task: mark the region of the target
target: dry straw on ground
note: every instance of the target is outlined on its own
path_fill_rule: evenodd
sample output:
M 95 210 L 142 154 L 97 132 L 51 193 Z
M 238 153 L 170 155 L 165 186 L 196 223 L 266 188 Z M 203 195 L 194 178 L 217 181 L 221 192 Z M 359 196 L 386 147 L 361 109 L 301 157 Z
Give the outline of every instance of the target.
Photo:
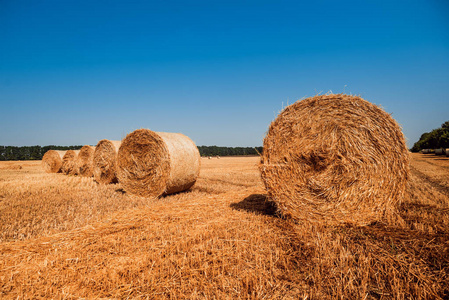
M 409 174 L 409 155 L 401 129 L 392 117 L 380 108 L 358 97 L 341 94 L 329 94 L 305 99 L 287 107 L 271 124 L 264 142 L 264 149 L 261 166 L 262 178 L 269 194 L 278 205 L 281 212 L 298 220 L 309 221 L 326 221 L 330 223 L 341 223 L 346 222 L 364 225 L 376 220 L 394 217 L 394 205 L 403 198 Z
M 86 177 L 92 177 L 93 175 L 93 157 L 95 149 L 96 148 L 88 145 L 86 145 L 81 148 L 77 158 L 77 163 L 79 170 L 79 175 Z
M 63 157 L 63 160 L 61 169 L 62 173 L 69 175 L 78 175 L 79 173 L 79 169 L 77 163 L 77 158 L 80 151 L 81 150 L 68 150 Z
M 312 226 L 307 222 L 298 223 L 276 217 L 274 204 L 266 199 L 255 157 L 224 157 L 220 159 L 202 159 L 201 174 L 190 192 L 171 195 L 159 200 L 148 199 L 117 191 L 117 186 L 95 184 L 91 178 L 45 174 L 38 161 L 0 162 L 0 299 L 148 299 L 428 299 L 449 299 L 449 178 L 445 177 L 449 166 L 449 158 L 412 153 L 411 177 L 408 186 L 408 195 L 398 209 L 406 226 L 377 223 L 366 226 Z
M 61 171 L 62 164 L 64 155 L 65 155 L 66 151 L 50 150 L 44 154 L 44 155 L 42 159 L 42 166 L 45 172 L 50 173 L 57 173 Z
M 178 133 L 172 133 L 156 132 L 146 129 L 139 129 L 129 133 L 122 142 L 121 146 L 118 152 L 117 162 L 118 166 L 117 170 L 117 174 L 119 181 L 128 192 L 142 196 L 151 197 L 174 193 L 186 190 L 193 186 L 199 174 L 200 164 L 200 157 L 198 149 L 193 141 L 185 135 Z
M 116 141 L 104 139 L 99 141 L 95 149 L 93 160 L 93 172 L 95 180 L 99 183 L 106 184 L 113 183 L 117 183 L 116 164 L 118 150 L 121 144 L 121 141 Z

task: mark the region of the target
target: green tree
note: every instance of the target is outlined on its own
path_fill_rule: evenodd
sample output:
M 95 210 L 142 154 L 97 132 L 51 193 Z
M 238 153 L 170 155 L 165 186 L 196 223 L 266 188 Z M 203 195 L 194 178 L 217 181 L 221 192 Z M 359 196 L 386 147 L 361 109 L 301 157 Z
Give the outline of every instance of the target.
M 444 122 L 440 128 L 435 129 L 430 132 L 422 134 L 420 138 L 413 146 L 411 150 L 413 152 L 417 152 L 423 149 L 430 149 L 449 148 L 449 121 Z

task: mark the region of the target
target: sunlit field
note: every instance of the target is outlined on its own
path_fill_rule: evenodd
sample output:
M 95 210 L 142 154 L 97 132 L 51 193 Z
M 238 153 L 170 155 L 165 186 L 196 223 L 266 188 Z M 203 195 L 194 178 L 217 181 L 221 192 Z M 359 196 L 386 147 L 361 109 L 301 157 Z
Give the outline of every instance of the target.
M 298 224 L 277 214 L 276 205 L 267 198 L 258 169 L 259 157 L 243 157 L 201 158 L 201 172 L 197 182 L 189 191 L 154 199 L 143 198 L 127 194 L 119 184 L 99 185 L 91 178 L 44 173 L 39 161 L 21 162 L 0 162 L 0 298 L 69 298 L 232 299 L 445 299 L 449 298 L 449 158 L 434 155 L 412 154 L 411 168 L 412 172 L 407 199 L 396 207 L 400 218 L 393 224 L 376 223 L 362 227 L 346 225 L 329 227 L 304 223 Z

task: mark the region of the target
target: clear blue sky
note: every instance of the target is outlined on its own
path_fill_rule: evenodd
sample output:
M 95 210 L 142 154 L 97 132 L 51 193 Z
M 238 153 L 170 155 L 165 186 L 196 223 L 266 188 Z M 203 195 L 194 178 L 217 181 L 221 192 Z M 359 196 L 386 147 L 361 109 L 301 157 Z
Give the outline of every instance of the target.
M 242 146 L 259 146 L 270 123 L 283 106 L 302 98 L 330 91 L 356 94 L 383 107 L 401 124 L 410 147 L 423 132 L 436 128 L 449 119 L 449 6 L 448 0 L 406 1 L 243 1 L 170 1 L 0 0 L 0 145 L 55 145 L 96 144 L 99 139 L 120 139 L 133 129 L 148 128 L 156 131 L 181 132 L 189 136 L 199 145 Z

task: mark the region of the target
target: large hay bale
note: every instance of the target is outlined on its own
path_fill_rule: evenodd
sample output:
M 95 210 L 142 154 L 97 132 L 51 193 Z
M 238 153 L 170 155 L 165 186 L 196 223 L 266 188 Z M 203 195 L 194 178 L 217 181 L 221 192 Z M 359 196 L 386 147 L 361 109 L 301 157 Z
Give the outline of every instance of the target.
M 331 94 L 308 98 L 288 106 L 271 124 L 264 141 L 261 169 L 262 178 L 269 194 L 278 205 L 280 211 L 294 219 L 313 222 L 342 223 L 346 222 L 363 225 L 379 219 L 395 217 L 394 208 L 395 204 L 403 199 L 409 174 L 409 155 L 401 129 L 394 119 L 380 108 L 358 97 L 341 94 Z
M 117 174 L 119 181 L 127 192 L 142 196 L 151 197 L 183 191 L 188 189 L 194 185 L 199 174 L 200 166 L 200 155 L 198 149 L 193 141 L 183 134 L 175 133 L 154 132 L 147 129 L 138 129 L 128 134 L 123 141 L 118 152 L 117 161 Z
M 79 169 L 77 163 L 77 158 L 80 151 L 81 150 L 68 150 L 63 157 L 63 160 L 61 168 L 62 173 L 69 175 L 78 175 L 79 173 Z
M 81 148 L 77 158 L 77 163 L 79 171 L 79 175 L 86 177 L 92 177 L 93 175 L 93 157 L 95 149 L 95 147 L 87 145 L 86 145 Z
M 56 173 L 61 172 L 62 163 L 64 154 L 65 155 L 66 151 L 53 150 L 48 150 L 44 155 L 42 159 L 42 166 L 45 172 L 50 173 Z
M 95 151 L 93 157 L 93 172 L 95 180 L 99 183 L 104 184 L 115 183 L 117 182 L 116 163 L 118 150 L 121 144 L 121 141 L 115 141 L 111 140 L 103 139 L 96 145 Z
M 449 148 L 446 148 L 445 150 L 446 156 L 448 156 L 449 158 Z

